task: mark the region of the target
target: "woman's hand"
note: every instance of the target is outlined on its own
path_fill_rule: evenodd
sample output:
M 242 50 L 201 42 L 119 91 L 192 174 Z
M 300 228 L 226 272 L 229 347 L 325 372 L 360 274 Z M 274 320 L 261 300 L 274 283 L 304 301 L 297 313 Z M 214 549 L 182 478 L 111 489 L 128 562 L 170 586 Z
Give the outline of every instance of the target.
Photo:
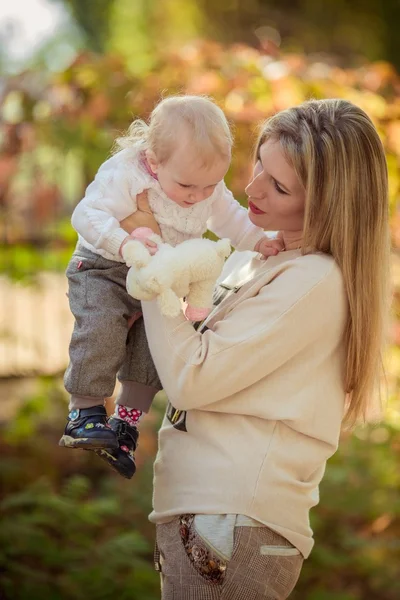
M 134 229 L 141 227 L 147 227 L 153 230 L 157 234 L 161 236 L 160 228 L 150 208 L 148 200 L 148 194 L 146 190 L 137 196 L 137 211 L 136 211 L 124 219 L 120 223 L 121 227 L 130 235 Z

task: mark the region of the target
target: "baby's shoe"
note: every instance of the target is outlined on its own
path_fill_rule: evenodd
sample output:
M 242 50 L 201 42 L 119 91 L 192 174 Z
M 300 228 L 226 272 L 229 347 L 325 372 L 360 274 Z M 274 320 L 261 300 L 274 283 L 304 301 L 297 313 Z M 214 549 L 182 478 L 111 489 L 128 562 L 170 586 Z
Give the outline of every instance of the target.
M 107 422 L 116 436 L 119 444 L 116 449 L 98 449 L 94 452 L 102 458 L 116 471 L 122 476 L 128 479 L 132 478 L 136 471 L 136 467 L 134 453 L 138 444 L 139 431 L 135 426 L 131 426 L 124 420 L 111 416 Z
M 64 434 L 59 441 L 59 445 L 71 448 L 95 449 L 102 448 L 113 449 L 119 446 L 116 434 L 108 424 L 105 406 L 99 405 L 85 409 L 77 409 L 71 410 L 67 418 L 67 424 L 65 428 Z

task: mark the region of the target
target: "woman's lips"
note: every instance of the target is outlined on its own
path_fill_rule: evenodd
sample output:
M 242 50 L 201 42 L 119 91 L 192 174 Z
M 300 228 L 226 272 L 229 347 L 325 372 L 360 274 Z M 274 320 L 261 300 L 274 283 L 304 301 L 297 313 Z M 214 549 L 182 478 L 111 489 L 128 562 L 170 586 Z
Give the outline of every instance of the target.
M 250 201 L 249 201 L 248 205 L 251 212 L 252 212 L 255 214 L 265 214 L 265 212 L 261 210 Z

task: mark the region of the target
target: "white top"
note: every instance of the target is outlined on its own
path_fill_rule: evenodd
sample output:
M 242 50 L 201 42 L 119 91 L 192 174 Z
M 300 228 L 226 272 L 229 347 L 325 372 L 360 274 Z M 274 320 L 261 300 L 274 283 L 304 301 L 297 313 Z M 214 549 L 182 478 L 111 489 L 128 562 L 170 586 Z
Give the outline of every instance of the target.
M 318 253 L 303 256 L 294 249 L 262 261 L 255 253 L 234 252 L 225 264 L 221 282 L 228 288 L 242 287 L 215 307 L 205 323 L 209 329 L 200 334 L 182 315 L 171 319 L 162 315 L 156 302 L 142 302 L 147 339 L 162 384 L 170 402 L 181 414 L 169 411 L 159 432 L 159 449 L 154 468 L 154 489 L 152 521 L 162 523 L 179 514 L 244 514 L 285 536 L 307 558 L 313 545 L 309 516 L 309 510 L 319 502 L 318 489 L 328 459 L 337 448 L 345 402 L 344 377 L 345 356 L 343 338 L 348 316 L 348 305 L 341 271 L 331 256 Z M 186 431 L 177 428 L 185 417 Z
M 72 224 L 79 235 L 79 241 L 92 251 L 112 260 L 124 262 L 119 253 L 120 247 L 127 234 L 120 226 L 120 222 L 137 209 L 136 196 L 144 190 L 150 190 L 148 195 L 150 207 L 160 227 L 164 241 L 174 246 L 190 238 L 200 238 L 209 229 L 220 238 L 227 237 L 237 250 L 254 250 L 256 243 L 265 236 L 264 231 L 251 223 L 246 210 L 234 198 L 223 181 L 218 183 L 212 195 L 207 199 L 189 208 L 181 207 L 166 196 L 157 180 L 147 171 L 141 160 L 141 146 L 138 144 L 132 148 L 122 150 L 101 165 L 93 182 L 88 187 L 84 197 L 79 203 L 72 214 Z

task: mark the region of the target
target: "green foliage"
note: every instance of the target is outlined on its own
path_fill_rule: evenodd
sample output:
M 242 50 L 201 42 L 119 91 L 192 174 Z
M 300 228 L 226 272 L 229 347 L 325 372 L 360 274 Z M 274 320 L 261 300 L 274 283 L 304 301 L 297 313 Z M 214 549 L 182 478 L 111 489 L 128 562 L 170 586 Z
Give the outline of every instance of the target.
M 90 0 L 63 0 L 71 15 L 78 24 L 85 35 L 87 45 L 96 51 L 100 51 L 104 50 L 109 34 L 109 30 L 110 12 L 115 0 L 98 0 L 94 3 Z
M 1 503 L 0 540 L 0 564 L 3 574 L 1 585 L 3 597 L 15 600 L 36 599 L 107 600 L 114 597 L 136 600 L 158 598 L 158 583 L 151 564 L 151 545 L 137 529 L 131 511 L 123 509 L 116 495 L 99 494 L 96 498 L 91 497 L 91 483 L 86 477 L 76 476 L 68 480 L 63 489 L 56 493 L 47 478 L 41 479 L 24 490 L 7 498 Z
M 36 248 L 28 245 L 0 246 L 0 272 L 16 282 L 20 280 L 33 282 L 36 280 L 38 273 L 45 271 L 64 271 L 69 261 L 76 242 L 76 236 L 71 234 L 71 229 L 68 225 L 68 234 L 63 238 L 65 242 L 60 248 L 50 243 L 43 247 Z
M 156 402 L 152 412 L 142 423 L 141 443 L 137 454 L 139 469 L 133 480 L 127 481 L 114 474 L 104 462 L 90 452 L 67 450 L 56 445 L 63 427 L 66 403 L 61 381 L 44 378 L 36 394 L 25 399 L 15 419 L 0 431 L 0 448 L 2 455 L 0 470 L 2 485 L 0 505 L 0 597 L 9 600 L 107 600 L 114 597 L 130 600 L 156 600 L 159 596 L 158 575 L 153 571 L 152 558 L 154 527 L 146 520 L 151 509 L 152 467 L 155 453 L 157 432 L 164 407 L 162 397 Z M 292 600 L 396 600 L 400 595 L 398 568 L 400 560 L 400 499 L 399 494 L 400 428 L 381 423 L 356 430 L 353 435 L 344 434 L 338 453 L 329 461 L 321 489 L 321 502 L 312 512 L 312 524 L 315 534 L 316 544 L 310 558 L 305 563 L 299 583 L 292 595 Z
M 335 55 L 335 62 L 348 65 L 358 64 L 366 58 L 370 60 L 388 59 L 399 68 L 400 45 L 397 27 L 400 17 L 400 3 L 396 0 L 352 0 L 262 0 L 248 0 L 244 3 L 237 0 L 148 0 L 104 0 L 94 3 L 89 0 L 62 0 L 69 9 L 76 22 L 84 34 L 89 48 L 96 51 L 120 49 L 134 69 L 136 60 L 141 66 L 145 55 L 149 61 L 154 51 L 159 54 L 160 48 L 198 37 L 213 39 L 225 43 L 244 43 L 269 49 L 280 47 L 287 51 Z
M 320 505 L 312 513 L 312 521 L 316 542 L 310 561 L 306 561 L 299 588 L 293 596 L 293 600 L 304 598 L 306 591 L 313 590 L 312 595 L 306 597 L 318 600 L 351 600 L 394 600 L 400 597 L 400 584 L 398 576 L 398 567 L 400 559 L 400 498 L 399 494 L 400 478 L 398 467 L 400 456 L 400 429 L 382 423 L 359 429 L 353 434 L 343 436 L 339 450 L 329 462 L 325 478 L 322 483 Z
M 115 597 L 127 600 L 156 600 L 159 596 L 159 582 L 152 563 L 154 529 L 147 520 L 151 498 L 151 461 L 146 450 L 146 425 L 143 434 L 143 452 L 139 459 L 140 471 L 134 482 L 128 482 L 114 475 L 100 459 L 90 452 L 69 452 L 57 447 L 57 440 L 63 427 L 65 403 L 59 392 L 60 385 L 44 379 L 41 392 L 25 401 L 15 419 L 1 434 L 0 441 L 3 459 L 0 470 L 2 485 L 2 497 L 0 503 L 0 597 L 5 600 L 106 600 Z

